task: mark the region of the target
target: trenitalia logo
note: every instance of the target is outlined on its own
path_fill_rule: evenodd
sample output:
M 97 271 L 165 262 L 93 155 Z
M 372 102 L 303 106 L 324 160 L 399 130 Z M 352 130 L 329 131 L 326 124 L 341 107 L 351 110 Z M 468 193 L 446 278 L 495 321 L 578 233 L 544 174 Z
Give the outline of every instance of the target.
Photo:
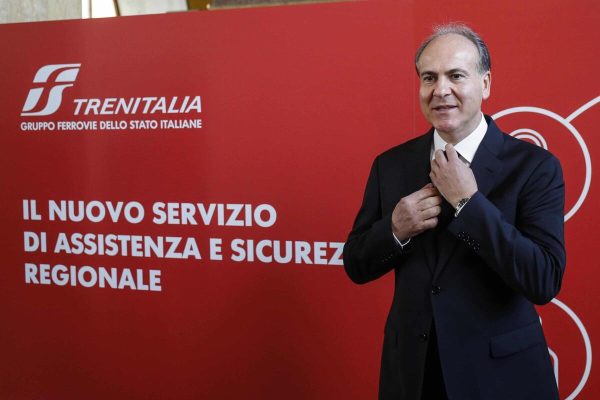
M 32 83 L 41 85 L 41 87 L 35 87 L 30 90 L 22 110 L 21 116 L 45 116 L 55 113 L 61 105 L 63 91 L 68 87 L 72 87 L 77 77 L 81 64 L 52 64 L 41 67 L 37 72 Z M 46 103 L 43 109 L 36 111 L 32 111 L 38 109 L 43 98 L 46 98 Z M 45 92 L 48 95 L 44 96 Z
M 82 63 L 52 64 L 43 66 L 36 72 L 20 115 L 25 118 L 19 122 L 20 130 L 24 132 L 59 131 L 119 131 L 199 129 L 203 128 L 202 111 L 202 99 L 200 95 L 190 94 L 165 95 L 161 94 L 135 94 L 123 97 L 111 96 L 106 97 L 82 95 L 80 87 L 62 96 L 65 89 L 74 86 L 76 79 L 82 87 L 94 87 L 88 82 L 100 79 L 104 83 L 103 76 L 91 76 L 87 73 L 79 78 Z M 84 71 L 90 72 L 89 68 Z

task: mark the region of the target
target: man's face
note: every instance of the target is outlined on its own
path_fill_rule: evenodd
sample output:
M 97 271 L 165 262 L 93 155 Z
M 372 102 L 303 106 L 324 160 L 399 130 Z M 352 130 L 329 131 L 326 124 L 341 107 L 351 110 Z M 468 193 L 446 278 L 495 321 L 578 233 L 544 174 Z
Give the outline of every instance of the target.
M 477 69 L 477 64 L 479 57 L 476 46 L 463 36 L 455 34 L 449 34 L 434 39 L 423 51 L 417 63 L 420 81 L 420 89 L 419 93 L 421 109 L 425 117 L 438 131 L 444 140 L 454 144 L 460 141 L 475 129 L 480 121 L 481 104 L 483 99 L 487 99 L 490 93 L 491 77 L 490 71 L 481 75 Z

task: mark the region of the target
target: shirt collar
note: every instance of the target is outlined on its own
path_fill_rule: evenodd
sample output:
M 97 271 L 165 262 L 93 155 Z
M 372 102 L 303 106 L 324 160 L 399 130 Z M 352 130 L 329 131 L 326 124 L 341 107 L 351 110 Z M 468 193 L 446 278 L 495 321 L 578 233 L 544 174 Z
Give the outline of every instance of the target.
M 472 163 L 474 156 L 485 135 L 488 125 L 482 113 L 481 116 L 481 120 L 476 129 L 454 146 L 456 150 L 469 164 Z M 447 143 L 442 139 L 437 130 L 434 130 L 434 138 L 433 143 L 432 156 L 438 149 L 444 151 Z

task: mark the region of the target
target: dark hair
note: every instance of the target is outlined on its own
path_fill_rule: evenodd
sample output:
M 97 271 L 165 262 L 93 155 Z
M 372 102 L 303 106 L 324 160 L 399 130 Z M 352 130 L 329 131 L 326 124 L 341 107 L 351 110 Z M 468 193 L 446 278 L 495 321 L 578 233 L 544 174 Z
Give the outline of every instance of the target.
M 436 38 L 450 34 L 457 34 L 466 38 L 474 44 L 478 50 L 479 58 L 477 65 L 478 72 L 482 74 L 491 70 L 491 59 L 487 46 L 481 37 L 470 28 L 464 24 L 460 23 L 449 23 L 451 24 L 442 25 L 434 27 L 434 33 L 425 40 L 419 47 L 416 53 L 415 60 L 415 68 L 422 53 L 429 44 Z

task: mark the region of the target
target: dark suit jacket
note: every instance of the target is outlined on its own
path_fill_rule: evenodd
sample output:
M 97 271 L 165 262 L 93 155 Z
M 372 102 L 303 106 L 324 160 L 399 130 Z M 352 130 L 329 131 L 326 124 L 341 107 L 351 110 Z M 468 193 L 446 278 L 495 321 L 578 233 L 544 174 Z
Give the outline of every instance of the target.
M 347 274 L 355 283 L 365 283 L 378 278 L 392 269 L 395 273 L 395 291 L 385 330 L 380 377 L 380 399 L 420 400 L 424 365 L 431 324 L 435 323 L 442 369 L 449 399 L 534 400 L 559 399 L 546 342 L 534 304 L 545 304 L 558 294 L 565 267 L 563 223 L 564 185 L 560 163 L 550 153 L 529 143 L 515 139 L 501 132 L 490 117 L 486 116 L 488 130 L 471 164 L 479 189 L 455 219 L 452 214 L 450 222 L 412 238 L 409 248 L 403 250 L 394 240 L 391 228 L 391 215 L 397 201 L 429 183 L 430 157 L 434 130 L 378 155 L 372 166 L 362 204 L 344 249 L 344 263 Z

